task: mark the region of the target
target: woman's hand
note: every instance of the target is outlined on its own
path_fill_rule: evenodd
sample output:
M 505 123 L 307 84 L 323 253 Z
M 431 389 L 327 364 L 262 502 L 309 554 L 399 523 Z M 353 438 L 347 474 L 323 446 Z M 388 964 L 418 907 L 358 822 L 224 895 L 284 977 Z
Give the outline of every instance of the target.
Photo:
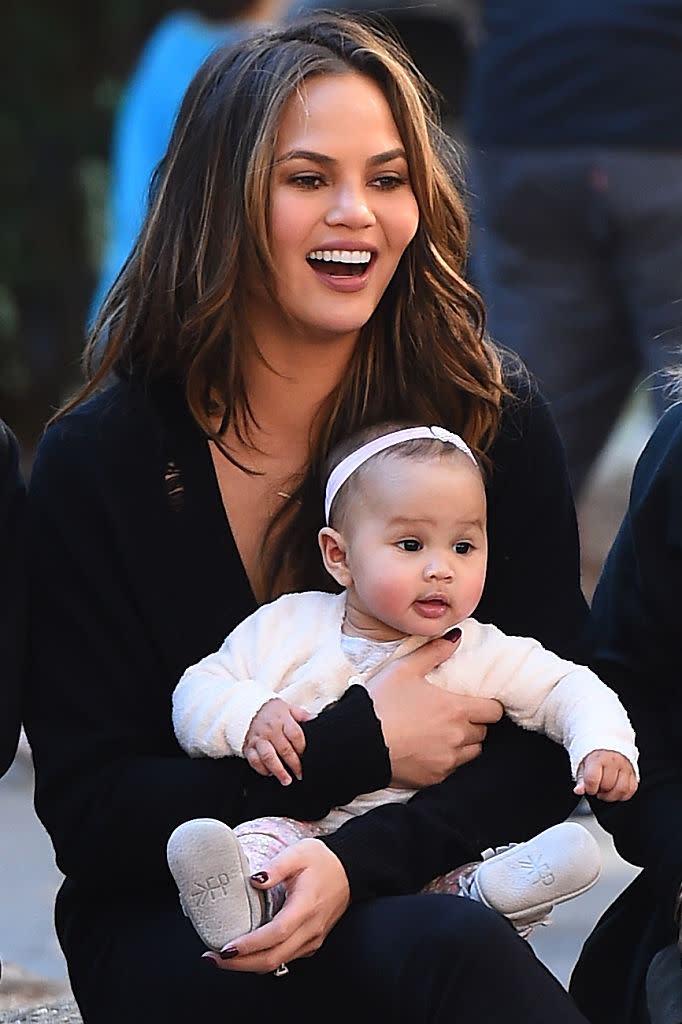
M 428 682 L 424 676 L 452 655 L 459 640 L 459 636 L 454 642 L 443 638 L 436 638 L 380 670 L 367 684 L 389 750 L 392 772 L 392 784 L 406 788 L 423 788 L 440 782 L 456 769 L 480 754 L 489 723 L 498 722 L 504 712 L 501 703 L 492 699 L 467 696 L 448 692 Z
M 207 952 L 202 955 L 224 969 L 263 973 L 271 972 L 296 958 L 313 955 L 349 905 L 350 891 L 344 868 L 336 855 L 317 839 L 304 839 L 277 855 L 268 865 L 267 872 L 260 872 L 257 877 L 267 876 L 265 881 L 252 883 L 258 889 L 268 889 L 280 882 L 284 883 L 287 893 L 284 905 L 271 922 L 232 942 L 219 953 Z

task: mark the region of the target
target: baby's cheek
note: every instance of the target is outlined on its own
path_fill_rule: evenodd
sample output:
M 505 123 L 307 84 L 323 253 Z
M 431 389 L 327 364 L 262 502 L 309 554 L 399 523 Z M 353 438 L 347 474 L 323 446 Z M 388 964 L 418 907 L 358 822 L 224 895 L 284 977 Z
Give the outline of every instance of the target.
M 372 600 L 375 611 L 379 617 L 387 621 L 397 615 L 404 614 L 407 606 L 411 603 L 404 586 L 399 579 L 394 578 L 390 580 L 376 580 L 372 588 Z

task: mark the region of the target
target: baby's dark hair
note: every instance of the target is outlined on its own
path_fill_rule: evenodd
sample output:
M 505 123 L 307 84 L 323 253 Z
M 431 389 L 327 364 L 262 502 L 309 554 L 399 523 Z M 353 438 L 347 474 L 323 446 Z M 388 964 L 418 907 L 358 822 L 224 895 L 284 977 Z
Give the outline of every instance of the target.
M 454 445 L 434 437 L 407 439 L 370 457 L 367 462 L 354 471 L 339 489 L 334 498 L 329 513 L 329 525 L 335 528 L 342 528 L 350 504 L 370 469 L 381 461 L 398 457 L 425 461 L 436 458 L 453 458 L 469 460 L 469 455 Z M 345 458 L 369 442 L 393 432 L 425 424 L 414 421 L 385 421 L 357 431 L 333 447 L 325 463 L 325 480 L 328 481 L 332 472 Z M 476 465 L 483 476 L 483 471 L 479 458 L 472 452 Z

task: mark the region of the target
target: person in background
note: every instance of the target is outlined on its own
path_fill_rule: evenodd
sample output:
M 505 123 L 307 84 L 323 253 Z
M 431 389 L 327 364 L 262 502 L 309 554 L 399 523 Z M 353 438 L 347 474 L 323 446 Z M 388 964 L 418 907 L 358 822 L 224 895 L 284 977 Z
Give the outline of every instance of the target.
M 15 756 L 20 733 L 23 681 L 23 664 L 25 629 L 24 516 L 25 488 L 19 464 L 19 448 L 15 437 L 7 425 L 0 419 L 0 778 L 8 770 Z
M 593 0 L 589 3 L 481 0 L 481 44 L 474 55 L 463 123 L 469 154 L 474 227 L 472 273 L 487 305 L 490 334 L 518 352 L 536 376 L 555 416 L 565 447 L 574 494 L 579 498 L 590 470 L 635 386 L 644 379 L 657 417 L 667 405 L 661 370 L 675 361 L 682 338 L 682 129 L 678 99 L 682 92 L 682 0 Z
M 203 61 L 219 46 L 235 42 L 266 24 L 277 21 L 287 9 L 287 0 L 202 0 L 191 8 L 173 11 L 162 19 L 147 40 L 125 88 L 114 118 L 110 159 L 110 183 L 107 202 L 107 236 L 97 283 L 91 302 L 89 320 L 93 321 L 106 295 L 129 255 L 145 218 L 154 171 L 166 151 L 175 118 L 188 85 Z
M 678 1024 L 682 1019 L 681 905 L 682 879 L 682 703 L 680 683 L 679 622 L 682 596 L 682 373 L 677 374 L 679 384 L 668 393 L 677 403 L 661 418 L 635 468 L 627 511 L 604 566 L 592 605 L 597 644 L 592 667 L 622 698 L 636 730 L 640 749 L 641 787 L 628 806 L 591 803 L 600 823 L 612 834 L 620 856 L 644 869 L 609 908 L 586 941 L 571 979 L 570 989 L 591 1024 Z
M 464 277 L 469 224 L 430 90 L 400 46 L 361 19 L 320 13 L 217 50 L 199 69 L 183 100 L 150 209 L 126 266 L 104 303 L 86 351 L 84 388 L 50 424 L 36 452 L 29 493 L 30 655 L 25 721 L 36 768 L 36 810 L 51 836 L 64 879 L 54 915 L 73 990 L 86 1024 L 118 1024 L 131 1016 L 175 1024 L 260 1014 L 293 1023 L 311 992 L 324 994 L 342 1020 L 472 1024 L 503 1018 L 511 1024 L 584 1024 L 567 993 L 503 917 L 476 901 L 418 892 L 430 879 L 513 837 L 521 842 L 566 817 L 577 803 L 565 750 L 504 718 L 496 701 L 450 693 L 428 683 L 425 675 L 452 653 L 452 642 L 439 637 L 379 671 L 368 687 L 354 686 L 304 726 L 302 778 L 285 787 L 239 758 L 189 758 L 173 736 L 170 698 L 181 674 L 261 604 L 288 592 L 329 587 L 316 544 L 324 462 L 333 445 L 356 429 L 393 418 L 435 423 L 458 433 L 489 468 L 489 575 L 478 613 L 507 632 L 531 636 L 568 659 L 584 664 L 590 653 L 589 613 L 580 585 L 577 525 L 561 445 L 550 414 L 522 366 L 487 339 L 480 298 Z M 185 819 L 210 816 L 233 825 L 266 814 L 313 820 L 359 795 L 391 784 L 420 790 L 405 804 L 386 804 L 345 823 L 333 835 L 298 842 L 269 863 L 272 883 L 285 882 L 286 901 L 274 920 L 240 939 L 236 951 L 209 955 L 183 913 L 166 860 L 167 837 Z

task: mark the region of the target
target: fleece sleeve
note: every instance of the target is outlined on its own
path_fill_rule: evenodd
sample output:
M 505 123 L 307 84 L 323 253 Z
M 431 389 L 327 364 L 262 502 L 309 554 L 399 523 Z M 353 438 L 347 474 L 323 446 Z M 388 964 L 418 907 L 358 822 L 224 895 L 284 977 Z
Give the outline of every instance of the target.
M 558 657 L 531 638 L 507 636 L 491 624 L 482 624 L 470 619 L 462 623 L 463 633 L 462 642 L 457 651 L 432 674 L 432 679 L 451 691 L 498 699 L 513 722 L 527 729 L 543 733 L 568 750 L 574 779 L 581 763 L 588 754 L 597 749 L 611 750 L 623 754 L 637 771 L 638 756 L 633 728 L 618 697 L 588 668 Z
M 278 680 L 262 678 L 259 652 L 263 649 L 258 639 L 265 633 L 273 647 L 279 646 L 284 638 L 278 635 L 285 627 L 285 622 L 274 604 L 262 607 L 240 624 L 226 639 L 219 650 L 208 655 L 185 671 L 174 691 L 172 716 L 176 737 L 188 755 L 214 757 L 241 756 L 245 737 L 253 717 L 266 702 L 278 696 L 278 690 L 284 682 L 284 669 Z

